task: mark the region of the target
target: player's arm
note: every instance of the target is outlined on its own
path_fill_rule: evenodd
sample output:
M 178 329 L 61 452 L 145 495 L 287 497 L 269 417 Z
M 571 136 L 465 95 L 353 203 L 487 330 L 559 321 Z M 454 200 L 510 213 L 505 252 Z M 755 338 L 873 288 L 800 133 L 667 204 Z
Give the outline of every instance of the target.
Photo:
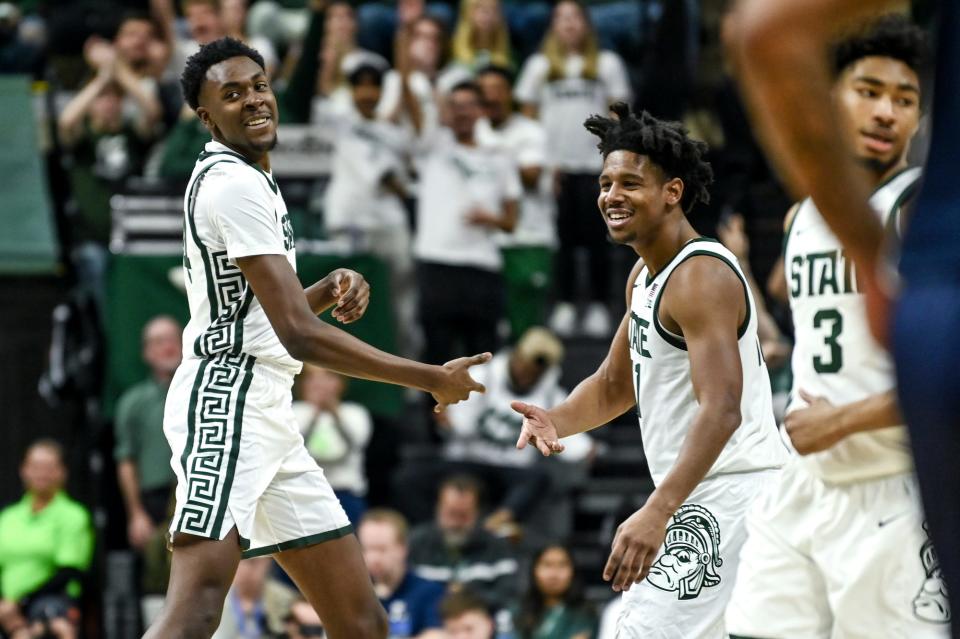
M 630 317 L 629 311 L 633 285 L 643 267 L 643 262 L 638 260 L 629 277 L 626 290 L 627 310 L 614 336 L 608 353 L 596 371 L 578 384 L 564 400 L 550 410 L 517 401 L 510 403 L 513 410 L 525 416 L 516 447 L 523 448 L 529 443 L 536 445 L 543 455 L 562 452 L 564 447 L 558 439 L 586 431 L 607 423 L 637 405 L 632 380 L 632 365 L 629 354 L 628 331 Z
M 740 85 L 765 148 L 789 186 L 797 193 L 807 193 L 812 197 L 824 219 L 850 255 L 859 265 L 858 278 L 867 297 L 868 317 L 873 334 L 882 342 L 887 340 L 889 305 L 888 294 L 880 287 L 877 276 L 878 259 L 883 240 L 883 227 L 868 203 L 872 186 L 867 174 L 854 160 L 852 154 L 838 151 L 844 137 L 840 119 L 830 95 L 831 79 L 827 51 L 829 41 L 840 27 L 897 4 L 891 0 L 785 0 L 777 2 L 766 0 L 740 0 L 734 24 L 726 40 L 738 68 Z
M 903 420 L 894 390 L 872 395 L 856 402 L 838 406 L 834 405 L 824 398 L 810 395 L 801 389 L 800 396 L 809 406 L 792 411 L 785 417 L 784 427 L 798 453 L 804 455 L 827 450 L 841 440 L 856 433 L 876 430 L 902 424 Z
M 388 354 L 319 319 L 311 308 L 297 276 L 284 255 L 266 254 L 236 258 L 236 262 L 256 295 L 280 341 L 292 357 L 353 377 L 407 386 L 432 393 L 440 408 L 467 398 L 471 391 L 484 392 L 484 387 L 473 380 L 468 373 L 468 367 L 490 360 L 490 353 L 452 361 L 442 366 L 428 365 Z
M 660 317 L 672 319 L 682 332 L 687 347 L 693 388 L 698 407 L 674 464 L 641 509 L 618 526 L 611 553 L 604 571 L 604 579 L 610 581 L 615 591 L 627 590 L 645 577 L 664 539 L 667 522 L 708 472 L 741 422 L 742 369 L 738 341 L 738 328 L 746 313 L 743 285 L 736 273 L 714 258 L 705 256 L 688 259 L 675 270 L 661 300 Z

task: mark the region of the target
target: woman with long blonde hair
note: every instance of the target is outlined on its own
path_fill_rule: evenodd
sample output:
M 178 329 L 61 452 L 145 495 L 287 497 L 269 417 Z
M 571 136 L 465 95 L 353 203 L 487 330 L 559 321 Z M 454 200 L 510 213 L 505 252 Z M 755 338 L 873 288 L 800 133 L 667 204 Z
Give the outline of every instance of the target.
M 595 337 L 607 337 L 612 329 L 607 305 L 611 300 L 610 253 L 603 225 L 586 212 L 595 210 L 598 192 L 597 177 L 603 165 L 594 139 L 581 125 L 591 115 L 606 112 L 611 103 L 629 100 L 631 92 L 624 62 L 615 52 L 600 49 L 586 9 L 575 0 L 561 0 L 554 8 L 550 27 L 540 52 L 530 57 L 522 68 L 514 93 L 526 116 L 539 117 L 547 133 L 548 154 L 557 175 L 557 222 L 560 244 L 557 260 L 557 303 L 551 322 L 552 328 L 564 337 L 577 330 L 577 314 L 574 302 L 577 298 L 577 249 L 587 251 L 589 267 L 588 290 L 589 302 L 579 330 Z
M 454 62 L 474 70 L 491 65 L 513 68 L 513 62 L 510 41 L 509 30 L 503 16 L 499 0 L 462 0 L 459 17 L 452 41 L 452 55 Z

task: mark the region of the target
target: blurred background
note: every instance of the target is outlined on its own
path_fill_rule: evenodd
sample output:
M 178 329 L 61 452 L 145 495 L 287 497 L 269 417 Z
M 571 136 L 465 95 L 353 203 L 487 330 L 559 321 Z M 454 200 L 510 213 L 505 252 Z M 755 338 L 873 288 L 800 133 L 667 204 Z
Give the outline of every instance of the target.
M 708 145 L 716 178 L 709 203 L 690 214 L 697 231 L 723 240 L 751 273 L 766 304 L 761 336 L 779 411 L 786 401 L 791 336 L 780 256 L 783 218 L 791 203 L 756 145 L 720 45 L 726 0 L 356 0 L 349 2 L 306 0 L 23 0 L 0 3 L 0 221 L 0 395 L 5 443 L 0 450 L 0 503 L 14 509 L 25 492 L 64 500 L 57 525 L 0 511 L 0 601 L 17 603 L 40 622 L 28 636 L 136 638 L 161 606 L 169 559 L 163 544 L 173 479 L 161 426 L 165 389 L 180 359 L 180 331 L 188 316 L 182 269 L 183 189 L 209 134 L 182 100 L 178 79 L 187 58 L 205 43 L 229 34 L 261 52 L 280 105 L 279 145 L 271 154 L 272 170 L 290 212 L 302 281 L 307 286 L 338 266 L 359 270 L 373 287 L 367 316 L 346 329 L 382 349 L 435 363 L 489 349 L 498 355 L 477 373 L 489 392 L 435 417 L 426 396 L 306 366 L 295 387 L 295 407 L 308 448 L 323 467 L 359 531 L 374 581 L 388 610 L 393 637 L 435 636 L 476 617 L 477 637 L 601 637 L 613 593 L 599 579 L 614 529 L 652 491 L 635 414 L 574 439 L 559 459 L 513 449 L 520 419 L 508 409 L 511 398 L 552 406 L 598 365 L 625 310 L 624 283 L 636 257 L 630 248 L 611 245 L 595 212 L 600 156 L 581 122 L 617 100 L 684 124 Z M 282 572 L 268 559 L 243 562 L 217 637 L 322 636 L 322 622 L 299 602 Z M 71 603 L 61 610 L 42 595 L 67 591 Z M 544 631 L 546 616 L 560 602 L 565 612 Z M 409 598 L 408 574 L 423 578 Z M 454 148 L 434 142 L 452 133 Z

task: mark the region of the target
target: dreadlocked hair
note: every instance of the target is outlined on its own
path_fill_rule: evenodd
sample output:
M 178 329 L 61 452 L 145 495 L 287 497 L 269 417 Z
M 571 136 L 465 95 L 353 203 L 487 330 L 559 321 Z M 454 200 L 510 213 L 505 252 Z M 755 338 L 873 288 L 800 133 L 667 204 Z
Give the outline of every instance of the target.
M 209 68 L 225 60 L 235 57 L 248 57 L 261 67 L 265 68 L 264 60 L 260 53 L 238 40 L 228 37 L 224 37 L 201 46 L 198 52 L 188 58 L 180 80 L 184 98 L 192 109 L 196 110 L 199 105 L 199 96 L 203 81 Z
M 706 143 L 690 138 L 684 126 L 678 122 L 661 121 L 643 110 L 637 116 L 626 103 L 619 102 L 609 107 L 615 117 L 592 116 L 584 122 L 585 128 L 599 138 L 598 148 L 604 158 L 613 151 L 624 150 L 648 157 L 651 162 L 659 167 L 668 178 L 679 178 L 684 185 L 681 203 L 684 212 L 688 212 L 698 203 L 709 203 L 710 197 L 708 187 L 713 181 L 713 172 L 710 164 L 703 159 L 707 151 Z
M 918 74 L 922 73 L 929 58 L 929 41 L 925 32 L 905 15 L 897 14 L 886 14 L 869 21 L 852 32 L 848 32 L 844 38 L 834 44 L 832 50 L 834 70 L 838 75 L 848 67 L 863 58 L 874 56 L 892 58 L 901 62 Z

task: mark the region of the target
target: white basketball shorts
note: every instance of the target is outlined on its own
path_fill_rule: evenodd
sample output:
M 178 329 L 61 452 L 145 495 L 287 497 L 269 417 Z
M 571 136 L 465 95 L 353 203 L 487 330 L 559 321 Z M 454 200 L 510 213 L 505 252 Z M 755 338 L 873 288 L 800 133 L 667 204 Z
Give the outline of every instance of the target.
M 623 607 L 617 623 L 616 639 L 726 639 L 724 617 L 736 574 L 740 549 L 746 537 L 744 522 L 748 509 L 765 484 L 776 480 L 779 470 L 766 470 L 757 472 L 713 476 L 700 483 L 668 523 L 665 542 L 646 579 L 623 594 Z
M 748 539 L 742 550 L 739 572 L 727 619 L 730 636 L 769 639 L 923 639 L 948 637 L 950 612 L 936 554 L 924 527 L 917 485 L 911 473 L 840 485 L 827 484 L 811 474 L 795 458 L 784 468 L 780 482 L 770 485 L 756 502 L 747 519 Z
M 257 361 L 251 356 L 243 354 L 237 356 L 223 355 L 209 359 L 185 358 L 173 378 L 165 404 L 164 431 L 172 451 L 171 464 L 177 477 L 176 508 L 170 527 L 171 540 L 181 533 L 222 540 L 233 527 L 237 527 L 245 557 L 265 555 L 341 537 L 353 532 L 348 519 L 321 469 L 306 450 L 292 412 L 291 389 L 293 378 L 289 371 Z

